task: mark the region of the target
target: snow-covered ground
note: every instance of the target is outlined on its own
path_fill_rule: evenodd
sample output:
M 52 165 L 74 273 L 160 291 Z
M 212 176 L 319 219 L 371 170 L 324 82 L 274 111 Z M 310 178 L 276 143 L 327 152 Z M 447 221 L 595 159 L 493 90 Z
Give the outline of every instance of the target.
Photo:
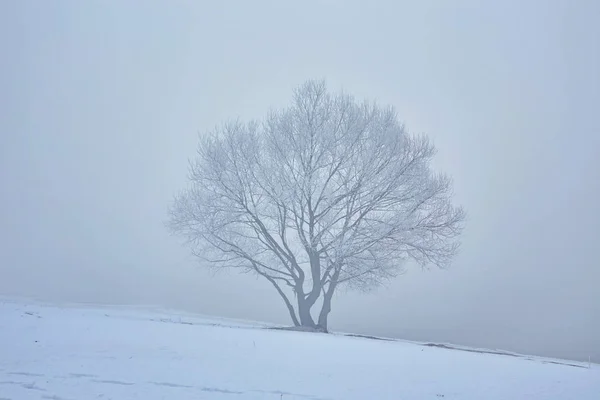
M 200 317 L 189 314 L 139 308 L 43 305 L 31 302 L 3 300 L 0 304 L 0 400 L 46 399 L 50 400 L 209 399 L 338 400 L 369 399 L 461 399 L 484 400 L 555 399 L 600 400 L 600 366 L 573 362 L 568 365 L 556 364 L 557 360 L 481 353 L 432 347 L 414 343 L 264 329 L 264 325 L 249 322 Z

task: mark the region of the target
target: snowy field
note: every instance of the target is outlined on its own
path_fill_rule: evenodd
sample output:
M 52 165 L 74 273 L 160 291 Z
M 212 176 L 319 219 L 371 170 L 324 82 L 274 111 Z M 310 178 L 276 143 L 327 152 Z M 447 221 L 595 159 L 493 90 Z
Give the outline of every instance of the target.
M 215 399 L 224 400 L 265 399 L 280 400 L 371 399 L 375 400 L 450 399 L 490 400 L 549 399 L 600 400 L 600 366 L 573 362 L 566 365 L 555 363 L 563 361 L 447 349 L 406 342 L 375 340 L 365 338 L 271 330 L 259 324 L 201 317 L 182 313 L 138 308 L 65 306 L 42 305 L 31 302 L 3 300 L 0 304 L 0 400 L 42 400 Z

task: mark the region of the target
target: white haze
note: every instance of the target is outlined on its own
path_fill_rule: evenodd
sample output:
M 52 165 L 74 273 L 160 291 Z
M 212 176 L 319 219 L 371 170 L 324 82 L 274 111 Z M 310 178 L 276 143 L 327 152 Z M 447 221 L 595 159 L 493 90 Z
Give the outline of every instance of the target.
M 198 134 L 229 118 L 254 118 L 289 101 L 292 89 L 307 79 L 326 78 L 330 87 L 395 105 L 410 131 L 430 134 L 439 149 L 436 166 L 454 176 L 457 201 L 470 213 L 461 253 L 449 271 L 412 269 L 387 287 L 368 294 L 340 293 L 333 306 L 330 328 L 411 339 L 443 341 L 559 357 L 600 360 L 600 266 L 597 255 L 600 232 L 600 135 L 596 112 L 600 103 L 600 4 L 594 1 L 410 2 L 382 1 L 231 2 L 157 1 L 20 1 L 0 2 L 0 294 L 26 296 L 53 301 L 154 304 L 225 316 L 288 323 L 286 310 L 268 284 L 254 278 L 225 273 L 214 276 L 197 265 L 177 239 L 169 236 L 163 224 L 173 194 L 185 185 L 188 158 L 194 154 Z

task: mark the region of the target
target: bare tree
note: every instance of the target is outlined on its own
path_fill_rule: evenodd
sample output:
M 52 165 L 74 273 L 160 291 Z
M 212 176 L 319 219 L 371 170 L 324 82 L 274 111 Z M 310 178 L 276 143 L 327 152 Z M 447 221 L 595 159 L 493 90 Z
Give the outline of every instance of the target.
M 323 81 L 309 81 L 295 90 L 292 104 L 286 109 L 271 112 L 263 121 L 246 123 L 236 122 L 225 124 L 200 140 L 197 157 L 190 165 L 190 186 L 176 197 L 170 212 L 170 229 L 187 238 L 194 254 L 217 268 L 235 268 L 259 275 L 271 283 L 286 305 L 294 325 L 327 331 L 327 322 L 334 293 L 340 287 L 363 289 L 378 285 L 402 272 L 405 261 L 414 260 L 423 265 L 447 266 L 456 252 L 465 215 L 463 209 L 451 205 L 452 187 L 449 177 L 431 172 L 429 164 L 436 150 L 426 137 L 409 135 L 398 121 L 395 109 L 367 102 L 359 102 L 344 93 L 330 93 Z M 322 305 L 316 322 L 311 312 L 315 304 Z

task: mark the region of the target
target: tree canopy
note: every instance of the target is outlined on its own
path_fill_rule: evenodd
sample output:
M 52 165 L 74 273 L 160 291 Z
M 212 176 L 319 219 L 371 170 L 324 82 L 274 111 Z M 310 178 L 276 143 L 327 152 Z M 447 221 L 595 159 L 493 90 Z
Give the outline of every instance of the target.
M 457 251 L 465 217 L 464 210 L 452 204 L 452 183 L 450 177 L 430 170 L 435 148 L 426 136 L 408 134 L 393 107 L 383 107 L 368 101 L 359 102 L 347 93 L 330 93 L 324 81 L 309 81 L 295 89 L 292 103 L 284 109 L 272 111 L 261 121 L 225 123 L 200 139 L 196 158 L 190 162 L 189 186 L 176 197 L 170 211 L 170 229 L 185 237 L 194 254 L 216 268 L 234 268 L 259 275 L 271 283 L 284 302 L 295 325 L 326 330 L 333 295 L 338 288 L 366 289 L 378 285 L 402 272 L 406 261 L 412 260 L 422 265 L 448 266 Z M 322 305 L 316 323 L 311 310 L 316 303 Z

